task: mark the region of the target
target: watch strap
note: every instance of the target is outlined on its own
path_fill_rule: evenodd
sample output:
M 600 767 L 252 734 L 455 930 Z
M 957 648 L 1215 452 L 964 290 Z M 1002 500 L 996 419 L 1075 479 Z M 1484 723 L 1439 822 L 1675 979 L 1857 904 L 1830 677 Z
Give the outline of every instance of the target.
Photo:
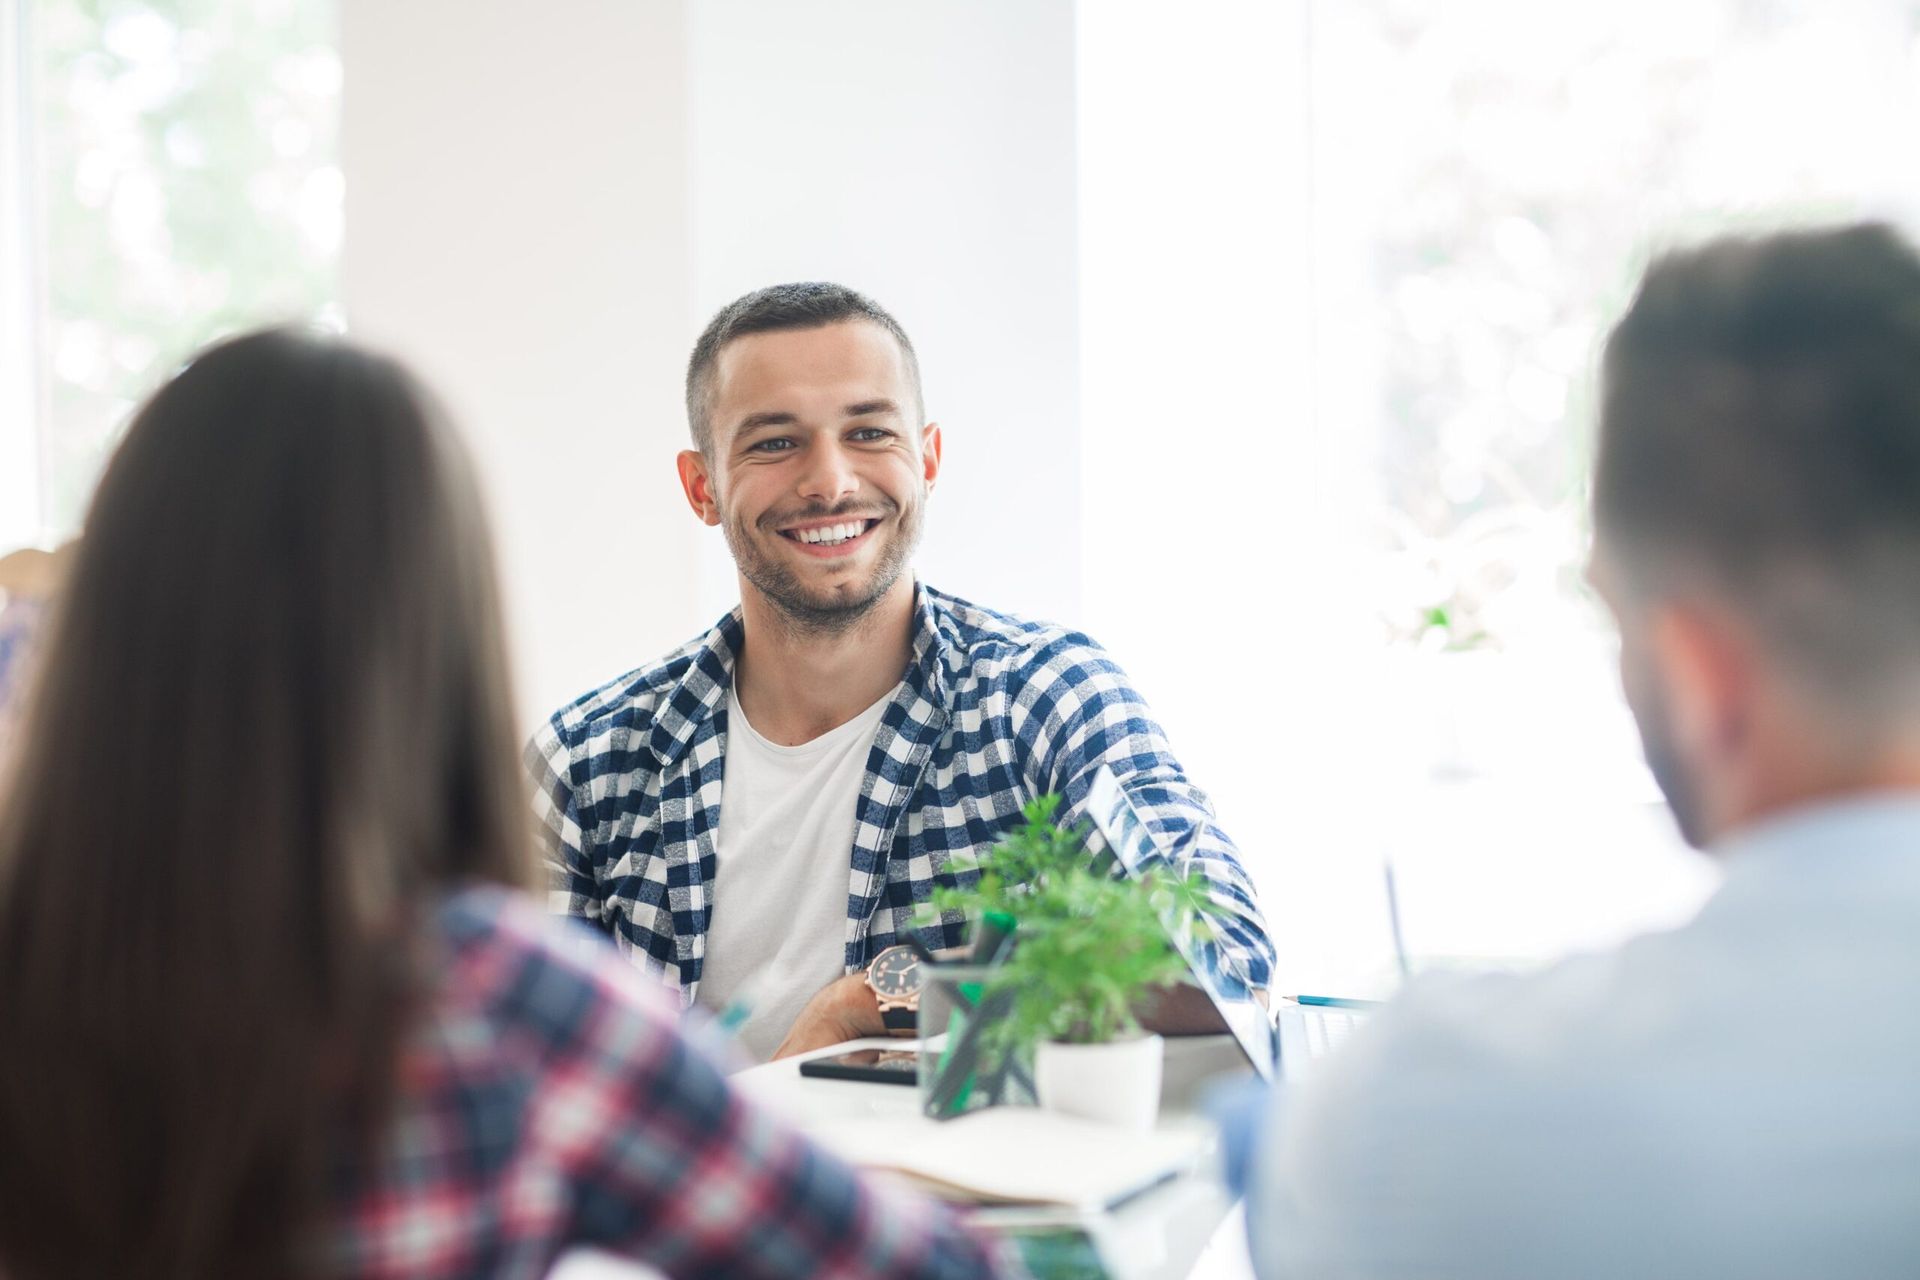
M 912 1008 L 897 1007 L 880 1009 L 882 1020 L 889 1033 L 912 1033 L 918 1030 L 917 1010 Z

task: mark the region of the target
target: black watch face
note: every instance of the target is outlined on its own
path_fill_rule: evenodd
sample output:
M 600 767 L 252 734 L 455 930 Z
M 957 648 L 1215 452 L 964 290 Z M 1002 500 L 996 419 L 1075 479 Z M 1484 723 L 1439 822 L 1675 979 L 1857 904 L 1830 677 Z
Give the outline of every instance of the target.
M 907 947 L 897 946 L 882 951 L 874 960 L 869 971 L 871 984 L 878 995 L 891 999 L 906 999 L 920 992 L 922 981 L 920 957 Z

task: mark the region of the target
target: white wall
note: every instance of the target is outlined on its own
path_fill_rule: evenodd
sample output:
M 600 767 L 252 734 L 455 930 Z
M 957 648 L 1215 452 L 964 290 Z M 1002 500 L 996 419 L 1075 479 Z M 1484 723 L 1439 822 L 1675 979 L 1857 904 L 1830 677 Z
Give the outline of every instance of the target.
M 669 648 L 700 624 L 694 598 L 695 529 L 676 490 L 671 462 L 684 430 L 677 386 L 690 324 L 686 160 L 686 72 L 683 4 L 664 0 L 578 1 L 535 8 L 440 0 L 344 0 L 342 163 L 347 187 L 342 292 L 354 334 L 399 349 L 443 391 L 470 432 L 488 476 L 520 657 L 520 697 L 528 721 L 594 684 Z
M 693 172 L 693 296 L 703 319 L 744 291 L 778 281 L 832 278 L 869 294 L 902 320 L 921 358 L 929 415 L 943 425 L 946 464 L 918 565 L 927 581 L 997 608 L 1078 622 L 1081 578 L 1073 4 L 1068 0 L 812 0 L 703 0 L 689 9 Z M 738 596 L 719 532 L 708 531 L 702 604 L 715 613 Z
M 25 178 L 29 171 L 23 109 L 28 86 L 21 37 L 24 28 L 19 0 L 0 0 L 0 554 L 42 539 L 42 464 L 35 424 L 44 418 L 35 374 L 38 364 L 33 341 L 39 330 L 32 276 L 36 255 L 31 226 L 31 193 Z
M 686 436 L 679 391 L 686 353 L 708 315 L 742 291 L 786 279 L 833 278 L 868 292 L 902 319 L 920 350 L 931 414 L 944 424 L 948 460 L 919 564 L 929 581 L 998 607 L 1077 621 L 1081 575 L 1072 6 L 1067 0 L 917 3 L 847 0 L 797 6 L 739 0 L 625 3 L 572 0 L 539 11 L 428 0 L 344 0 L 344 298 L 354 332 L 407 353 L 448 395 L 470 429 L 491 481 L 521 653 L 522 701 L 529 717 L 694 635 L 738 597 L 722 540 L 685 510 L 672 462 Z
M 1342 686 L 1333 547 L 1339 511 L 1353 509 L 1319 449 L 1311 294 L 1306 6 L 1198 0 L 1173 8 L 1152 0 L 1102 0 L 1081 5 L 1078 40 L 1084 361 L 1087 606 L 1090 628 L 1115 652 L 1163 723 L 1185 768 L 1208 792 L 1259 882 L 1287 975 L 1322 945 L 1329 875 L 1373 877 L 1353 894 L 1382 954 L 1389 946 L 1376 856 L 1358 848 L 1348 815 L 1367 771 L 1352 767 L 1357 718 Z

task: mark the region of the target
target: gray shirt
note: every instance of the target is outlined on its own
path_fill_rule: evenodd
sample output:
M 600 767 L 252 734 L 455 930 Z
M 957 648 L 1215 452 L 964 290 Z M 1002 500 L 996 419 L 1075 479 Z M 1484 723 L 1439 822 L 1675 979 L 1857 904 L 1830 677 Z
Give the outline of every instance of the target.
M 1249 1224 L 1262 1277 L 1470 1277 L 1479 1280 L 1597 1277 L 1851 1278 L 1920 1276 L 1920 793 L 1900 792 L 1798 811 L 1748 830 L 1722 848 L 1727 879 L 1692 923 L 1529 976 L 1424 981 L 1374 1018 L 1273 1118 L 1250 1191 Z

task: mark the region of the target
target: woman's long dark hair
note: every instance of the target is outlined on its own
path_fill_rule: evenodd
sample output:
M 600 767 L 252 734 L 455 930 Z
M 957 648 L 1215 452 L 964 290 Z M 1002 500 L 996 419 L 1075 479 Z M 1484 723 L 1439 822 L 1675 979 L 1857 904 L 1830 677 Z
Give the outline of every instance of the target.
M 432 897 L 459 881 L 531 885 L 533 871 L 492 554 L 470 463 L 417 384 L 397 364 L 334 339 L 268 330 L 203 352 L 138 412 L 99 486 L 71 581 L 53 623 L 0 815 L 0 1270 L 13 1280 L 59 1277 L 281 1277 L 323 1271 L 329 1162 L 372 1135 L 390 1098 L 400 1045 L 423 974 L 422 921 Z

